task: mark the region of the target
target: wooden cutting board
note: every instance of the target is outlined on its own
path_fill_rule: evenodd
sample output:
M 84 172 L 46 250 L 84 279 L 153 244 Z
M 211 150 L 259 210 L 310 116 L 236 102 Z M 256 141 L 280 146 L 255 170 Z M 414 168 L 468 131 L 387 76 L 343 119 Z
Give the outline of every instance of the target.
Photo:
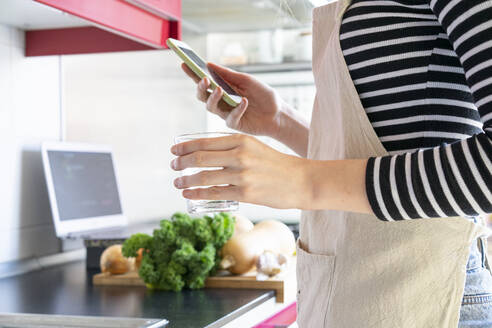
M 274 277 L 267 280 L 261 281 L 256 280 L 255 273 L 253 272 L 245 275 L 237 276 L 232 275 L 214 276 L 207 278 L 205 285 L 206 288 L 225 288 L 248 289 L 275 290 L 276 294 L 276 301 L 281 303 L 292 300 L 295 296 L 296 288 L 295 263 L 291 263 L 288 270 L 284 274 L 279 277 Z M 145 283 L 140 278 L 137 272 L 131 272 L 121 275 L 112 275 L 108 273 L 100 273 L 93 276 L 93 285 L 118 286 L 138 286 L 145 287 Z

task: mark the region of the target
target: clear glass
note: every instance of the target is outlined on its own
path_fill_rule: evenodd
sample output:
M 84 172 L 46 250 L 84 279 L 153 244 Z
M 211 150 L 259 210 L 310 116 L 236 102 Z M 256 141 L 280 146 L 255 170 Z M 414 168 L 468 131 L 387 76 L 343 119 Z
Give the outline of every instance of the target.
M 238 211 L 239 206 L 239 202 L 230 200 L 191 200 L 187 199 L 187 208 L 188 212 L 194 214 L 203 213 L 226 212 Z M 199 133 L 186 134 L 175 137 L 174 140 L 175 144 L 202 138 L 212 138 L 231 135 L 233 133 L 221 132 L 203 132 Z M 185 176 L 192 175 L 204 170 L 215 170 L 222 169 L 222 167 L 213 167 L 209 168 L 188 168 L 181 171 L 181 176 Z

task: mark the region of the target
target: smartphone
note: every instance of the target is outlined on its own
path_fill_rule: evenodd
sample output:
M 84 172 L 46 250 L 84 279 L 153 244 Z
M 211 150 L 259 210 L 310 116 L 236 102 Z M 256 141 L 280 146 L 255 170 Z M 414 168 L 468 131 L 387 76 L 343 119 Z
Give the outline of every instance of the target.
M 208 68 L 205 61 L 199 56 L 185 43 L 176 39 L 168 38 L 166 43 L 184 62 L 198 77 L 202 78 L 206 77 L 209 79 L 211 88 L 213 90 L 218 86 L 220 86 L 224 92 L 222 98 L 226 103 L 233 107 L 236 107 L 240 104 L 242 97 L 235 92 L 232 87 L 227 84 L 220 76 L 211 69 Z

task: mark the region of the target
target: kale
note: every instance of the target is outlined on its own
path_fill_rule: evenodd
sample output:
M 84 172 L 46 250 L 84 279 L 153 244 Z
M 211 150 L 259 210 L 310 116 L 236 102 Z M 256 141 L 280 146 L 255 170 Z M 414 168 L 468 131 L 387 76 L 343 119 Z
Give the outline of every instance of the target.
M 220 258 L 218 252 L 233 234 L 235 221 L 229 213 L 220 213 L 213 216 L 206 216 L 202 218 L 192 218 L 184 213 L 175 213 L 170 220 L 161 220 L 159 229 L 154 230 L 152 236 L 140 233 L 134 234 L 124 242 L 122 250 L 125 257 L 135 257 L 140 249 L 143 249 L 143 255 L 138 274 L 149 287 L 157 289 L 179 291 L 185 287 L 192 289 L 203 288 L 207 277 L 215 271 Z

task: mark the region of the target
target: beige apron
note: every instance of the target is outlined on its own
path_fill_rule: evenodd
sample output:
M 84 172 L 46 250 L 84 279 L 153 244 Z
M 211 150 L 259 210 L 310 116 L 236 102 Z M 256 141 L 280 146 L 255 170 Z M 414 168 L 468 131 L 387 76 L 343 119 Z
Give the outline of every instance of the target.
M 471 243 L 477 237 L 485 233 L 485 228 L 462 218 L 424 219 L 393 222 L 384 222 L 371 215 L 325 210 L 321 211 L 304 211 L 301 220 L 297 254 L 298 302 L 298 324 L 301 328 L 334 327 L 360 328 L 358 327 L 457 327 L 460 307 L 464 289 L 467 260 Z M 313 15 L 313 69 L 317 90 L 309 138 L 308 158 L 320 160 L 333 160 L 387 155 L 368 119 L 349 74 L 339 43 L 339 29 L 346 2 L 340 1 L 315 9 Z

